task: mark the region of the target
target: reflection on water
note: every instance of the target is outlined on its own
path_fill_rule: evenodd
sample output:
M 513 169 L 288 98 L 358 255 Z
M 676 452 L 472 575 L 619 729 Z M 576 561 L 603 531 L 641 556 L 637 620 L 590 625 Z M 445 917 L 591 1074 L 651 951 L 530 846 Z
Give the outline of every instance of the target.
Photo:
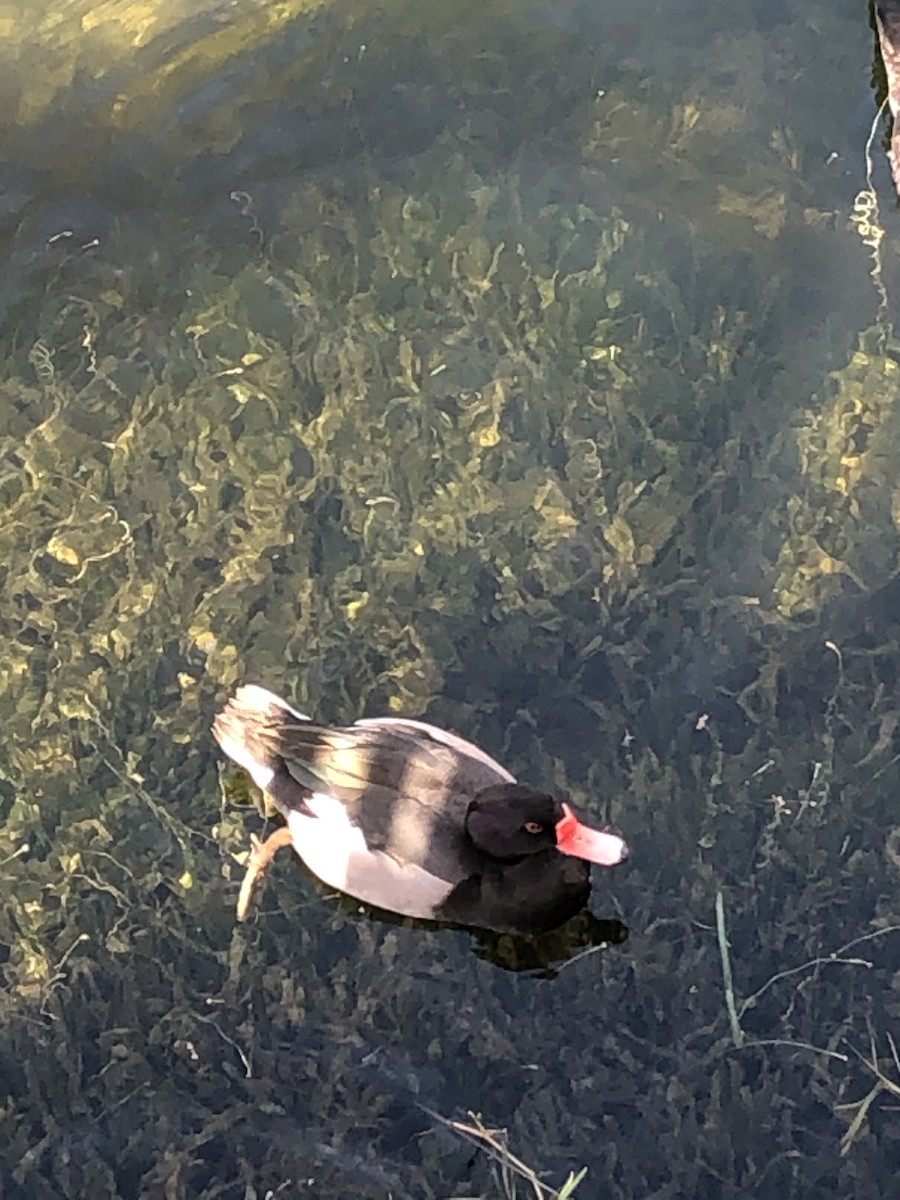
M 587 1165 L 579 1195 L 884 1196 L 895 1178 L 892 1114 L 875 1072 L 896 1080 L 897 840 L 897 363 L 890 320 L 868 275 L 873 262 L 847 218 L 857 191 L 872 30 L 837 3 L 819 6 L 815 30 L 788 6 L 650 5 L 282 5 L 242 2 L 187 16 L 173 6 L 63 4 L 4 18 L 0 308 L 4 750 L 0 782 L 0 1054 L 11 1100 L 0 1185 L 12 1196 L 502 1196 L 488 1160 L 426 1115 L 480 1112 L 550 1184 Z M 591 954 L 597 929 L 563 948 L 472 946 L 467 932 L 377 922 L 322 897 L 293 863 L 276 864 L 255 922 L 236 927 L 232 908 L 256 812 L 235 802 L 207 730 L 218 701 L 239 681 L 259 680 L 325 721 L 398 711 L 462 731 L 529 781 L 566 795 L 592 821 L 612 820 L 635 848 L 627 868 L 596 882 L 596 925 L 630 930 L 628 941 Z M 895 293 L 894 211 L 883 205 L 882 280 Z M 723 955 L 729 957 L 743 1045 L 736 1048 L 723 993 Z M 713 908 L 722 888 L 728 929 L 718 941 Z

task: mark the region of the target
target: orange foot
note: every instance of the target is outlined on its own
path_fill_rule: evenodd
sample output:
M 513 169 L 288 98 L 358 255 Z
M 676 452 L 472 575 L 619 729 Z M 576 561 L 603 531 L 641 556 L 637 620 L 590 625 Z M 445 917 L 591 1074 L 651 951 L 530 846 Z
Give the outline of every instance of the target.
M 275 831 L 266 839 L 261 841 L 254 835 L 251 839 L 252 844 L 246 871 L 239 894 L 236 911 L 238 921 L 246 920 L 256 892 L 272 859 L 280 848 L 291 845 L 291 836 L 288 828 L 284 826 Z

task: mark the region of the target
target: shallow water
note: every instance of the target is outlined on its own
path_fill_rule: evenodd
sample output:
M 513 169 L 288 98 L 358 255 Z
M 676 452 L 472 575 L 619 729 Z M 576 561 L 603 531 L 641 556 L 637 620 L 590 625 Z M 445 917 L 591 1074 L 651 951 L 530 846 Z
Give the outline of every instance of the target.
M 874 39 L 863 15 L 838 4 L 588 4 L 231 4 L 196 13 L 112 3 L 63 4 L 4 18 L 0 192 L 0 472 L 4 651 L 0 658 L 0 966 L 1 1190 L 13 1197 L 492 1197 L 506 1194 L 492 1161 L 439 1119 L 479 1113 L 552 1188 L 586 1165 L 578 1197 L 886 1197 L 897 1162 L 898 710 L 896 211 L 880 139 L 871 150 L 878 214 L 864 198 Z M 400 712 L 461 731 L 530 782 L 558 790 L 592 821 L 613 823 L 633 846 L 627 865 L 595 876 L 594 917 L 538 946 L 378 918 L 326 894 L 287 855 L 273 866 L 252 923 L 233 921 L 242 856 L 262 822 L 207 732 L 218 703 L 245 680 L 262 681 L 326 721 Z

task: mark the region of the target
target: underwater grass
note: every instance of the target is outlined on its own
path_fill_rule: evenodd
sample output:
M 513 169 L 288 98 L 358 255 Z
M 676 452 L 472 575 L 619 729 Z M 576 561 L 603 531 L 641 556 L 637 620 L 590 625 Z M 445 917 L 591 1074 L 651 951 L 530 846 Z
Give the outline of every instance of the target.
M 895 1099 L 892 931 L 896 928 L 897 648 L 897 367 L 853 228 L 842 237 L 821 159 L 819 94 L 813 134 L 791 123 L 813 81 L 806 36 L 786 22 L 778 47 L 745 22 L 704 33 L 709 74 L 667 98 L 616 67 L 634 56 L 627 18 L 609 38 L 602 90 L 596 51 L 558 25 L 549 45 L 523 21 L 489 56 L 409 42 L 423 74 L 405 77 L 394 114 L 432 117 L 397 149 L 381 111 L 392 38 L 347 32 L 348 73 L 293 98 L 340 136 L 303 170 L 238 172 L 226 152 L 206 163 L 219 197 L 205 226 L 146 168 L 155 211 L 124 218 L 100 247 L 30 245 L 24 221 L 5 282 L 0 449 L 4 745 L 0 770 L 0 1059 L 10 1095 L 9 1189 L 33 1197 L 264 1194 L 310 1178 L 319 1197 L 446 1196 L 449 1191 L 534 1190 L 584 1163 L 559 1189 L 624 1197 L 775 1189 L 789 1197 L 885 1195 L 896 1179 L 896 1138 L 881 1101 Z M 636 842 L 628 871 L 597 885 L 595 912 L 631 928 L 629 942 L 571 956 L 553 980 L 498 971 L 465 934 L 380 924 L 322 896 L 293 862 L 275 866 L 259 912 L 238 928 L 232 914 L 255 816 L 218 777 L 207 725 L 222 695 L 251 677 L 283 691 L 327 721 L 383 711 L 422 715 L 458 730 Z M 504 1112 L 509 1142 L 473 1119 L 478 1159 L 461 1138 L 425 1137 L 433 1113 Z M 852 323 L 795 255 L 800 241 L 873 308 Z M 240 103 L 221 110 L 220 147 L 241 146 L 242 114 L 265 134 L 266 94 L 250 84 Z M 848 43 L 851 21 L 823 9 L 821 55 Z M 724 189 L 708 187 L 710 162 L 726 177 L 731 154 L 741 161 Z M 798 79 L 788 117 L 778 81 Z M 836 924 L 854 938 L 829 956 Z
M 535 1170 L 512 1152 L 508 1145 L 505 1131 L 487 1128 L 479 1114 L 469 1113 L 467 1122 L 447 1118 L 429 1109 L 422 1109 L 435 1120 L 485 1152 L 496 1165 L 498 1182 L 505 1200 L 517 1200 L 517 1180 L 524 1180 L 535 1200 L 568 1200 L 589 1173 L 586 1167 L 576 1172 L 571 1172 L 558 1190 L 543 1182 Z

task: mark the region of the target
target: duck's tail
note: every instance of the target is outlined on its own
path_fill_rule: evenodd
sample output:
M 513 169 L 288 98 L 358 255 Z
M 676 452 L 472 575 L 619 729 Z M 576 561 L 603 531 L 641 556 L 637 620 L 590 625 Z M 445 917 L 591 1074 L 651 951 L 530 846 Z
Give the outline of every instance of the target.
M 255 784 L 272 798 L 279 809 L 296 807 L 300 798 L 292 793 L 300 787 L 290 774 L 278 749 L 281 732 L 286 724 L 307 722 L 309 718 L 295 710 L 277 695 L 258 685 L 245 685 L 240 687 L 213 721 L 212 732 L 222 751 L 249 774 Z

